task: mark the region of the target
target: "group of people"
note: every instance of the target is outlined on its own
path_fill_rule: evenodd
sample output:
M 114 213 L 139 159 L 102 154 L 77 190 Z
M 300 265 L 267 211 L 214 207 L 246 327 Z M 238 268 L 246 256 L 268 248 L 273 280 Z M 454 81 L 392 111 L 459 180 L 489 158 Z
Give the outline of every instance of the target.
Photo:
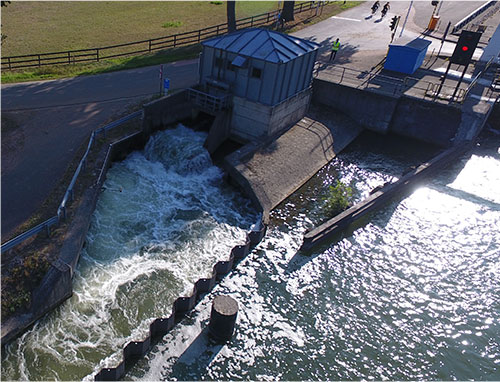
M 384 17 L 386 15 L 390 8 L 390 5 L 388 1 L 383 7 L 382 11 L 381 12 L 382 17 Z M 373 5 L 371 9 L 372 10 L 372 14 L 375 14 L 378 9 L 380 6 L 380 4 L 378 0 L 373 4 Z

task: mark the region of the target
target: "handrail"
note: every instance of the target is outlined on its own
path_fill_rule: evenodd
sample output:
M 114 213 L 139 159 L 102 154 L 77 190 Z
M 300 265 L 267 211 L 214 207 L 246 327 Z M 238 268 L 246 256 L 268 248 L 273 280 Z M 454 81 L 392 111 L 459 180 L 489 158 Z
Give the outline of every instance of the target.
M 421 98 L 425 98 L 432 89 L 433 82 L 428 81 L 409 76 L 402 78 L 397 78 L 378 73 L 376 74 L 351 68 L 323 62 L 316 62 L 314 70 L 314 76 L 317 77 L 325 68 L 329 67 L 330 71 L 327 70 L 323 72 L 325 76 L 338 76 L 337 83 L 349 83 L 353 86 L 366 89 L 371 89 L 386 94 L 395 96 L 404 92 L 411 88 L 422 92 Z M 463 102 L 464 93 L 462 88 L 455 103 Z M 370 85 L 385 85 L 393 86 L 389 89 L 381 89 L 375 88 Z M 455 87 L 443 86 L 443 89 L 448 89 L 452 92 Z
M 228 29 L 227 23 L 224 23 L 192 31 L 143 40 L 100 47 L 54 52 L 2 57 L 1 66 L 2 70 L 8 70 L 32 67 L 40 67 L 44 65 L 50 65 L 69 64 L 73 63 L 95 61 L 129 55 L 144 53 L 150 53 L 156 50 L 189 45 L 195 43 L 227 33 Z M 236 20 L 236 26 L 248 25 L 251 27 L 269 24 L 271 25 L 275 22 L 275 18 L 281 9 L 280 9 Z M 302 3 L 294 5 L 294 13 L 298 14 L 314 8 L 313 1 Z M 104 51 L 138 45 L 140 46 L 129 52 L 118 52 L 114 54 L 102 55 Z M 326 0 L 325 4 L 330 3 Z
M 104 133 L 109 130 L 120 125 L 129 120 L 142 116 L 143 111 L 139 110 L 106 125 L 92 132 L 88 144 L 87 149 L 79 163 L 70 183 L 57 210 L 57 215 L 52 217 L 45 221 L 1 245 L 0 252 L 2 254 L 31 237 L 45 229 L 47 229 L 47 233 L 50 234 L 50 226 L 59 223 L 61 218 L 66 218 L 66 207 L 69 201 L 73 201 L 74 187 L 82 169 L 85 169 L 86 161 L 88 155 L 91 149 L 96 137 L 98 133 Z

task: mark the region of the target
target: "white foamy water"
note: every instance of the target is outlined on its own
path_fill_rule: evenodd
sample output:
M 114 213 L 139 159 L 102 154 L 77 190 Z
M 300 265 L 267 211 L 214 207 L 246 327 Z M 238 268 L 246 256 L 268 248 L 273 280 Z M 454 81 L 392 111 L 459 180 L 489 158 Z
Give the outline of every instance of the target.
M 194 282 L 203 277 L 211 276 L 212 268 L 217 261 L 227 259 L 233 246 L 244 243 L 246 233 L 257 218 L 247 199 L 242 198 L 234 189 L 223 182 L 221 170 L 212 164 L 208 153 L 202 147 L 206 134 L 180 126 L 175 129 L 157 133 L 152 137 L 143 151 L 132 153 L 126 160 L 114 164 L 110 170 L 98 203 L 74 279 L 74 296 L 7 347 L 2 362 L 2 379 L 17 380 L 81 380 L 107 364 L 113 367 L 120 358 L 123 346 L 130 341 L 142 339 L 148 332 L 150 322 L 155 318 L 170 316 L 173 302 L 178 296 L 191 294 Z

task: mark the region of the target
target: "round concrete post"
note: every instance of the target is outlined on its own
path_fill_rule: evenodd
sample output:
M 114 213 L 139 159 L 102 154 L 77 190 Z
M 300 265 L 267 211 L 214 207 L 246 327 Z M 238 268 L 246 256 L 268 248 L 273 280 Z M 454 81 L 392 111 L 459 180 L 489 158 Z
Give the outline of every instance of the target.
M 228 296 L 217 296 L 213 301 L 209 326 L 209 332 L 211 336 L 217 340 L 224 341 L 228 341 L 232 336 L 234 331 L 238 310 L 238 304 L 236 300 Z

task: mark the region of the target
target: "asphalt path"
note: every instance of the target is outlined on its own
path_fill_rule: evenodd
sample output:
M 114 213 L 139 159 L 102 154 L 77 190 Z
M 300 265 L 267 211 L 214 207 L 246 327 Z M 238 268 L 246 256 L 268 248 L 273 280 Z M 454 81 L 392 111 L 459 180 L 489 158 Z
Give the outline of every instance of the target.
M 160 91 L 159 65 L 155 66 L 92 76 L 83 76 L 75 78 L 15 84 L 3 84 L 1 88 L 1 105 L 3 114 L 16 122 L 19 127 L 10 131 L 2 129 L 1 200 L 1 219 L 2 243 L 21 224 L 35 212 L 56 186 L 76 152 L 92 131 L 123 114 L 128 107 L 150 97 Z M 402 15 L 401 22 L 405 19 L 410 3 L 406 1 L 393 1 L 388 16 L 380 18 L 380 10 L 373 17 L 370 12 L 371 2 L 367 2 L 329 19 L 294 33 L 295 36 L 310 39 L 321 44 L 320 58 L 327 59 L 332 41 L 338 37 L 343 45 L 334 63 L 364 70 L 377 64 L 386 53 L 391 35 L 389 25 L 392 15 Z M 165 65 L 164 76 L 171 79 L 171 89 L 189 87 L 197 82 L 198 72 L 198 60 L 190 60 Z M 430 1 L 414 1 L 403 36 L 416 37 L 425 29 L 433 10 Z M 469 2 L 445 1 L 440 12 L 443 22 L 451 21 L 456 23 L 484 2 Z M 451 51 L 455 45 L 445 43 L 444 50 Z M 430 49 L 439 45 L 440 41 L 435 38 Z
M 21 224 L 33 215 L 57 185 L 81 144 L 87 140 L 92 131 L 117 118 L 130 107 L 145 99 L 159 93 L 161 84 L 159 73 L 160 66 L 143 68 L 98 75 L 56 80 L 2 85 L 2 113 L 17 124 L 17 128 L 6 131 L 2 127 L 1 200 L 1 217 L 2 243 Z M 171 79 L 171 89 L 190 87 L 197 82 L 198 70 L 198 60 L 188 60 L 164 65 L 164 77 Z

